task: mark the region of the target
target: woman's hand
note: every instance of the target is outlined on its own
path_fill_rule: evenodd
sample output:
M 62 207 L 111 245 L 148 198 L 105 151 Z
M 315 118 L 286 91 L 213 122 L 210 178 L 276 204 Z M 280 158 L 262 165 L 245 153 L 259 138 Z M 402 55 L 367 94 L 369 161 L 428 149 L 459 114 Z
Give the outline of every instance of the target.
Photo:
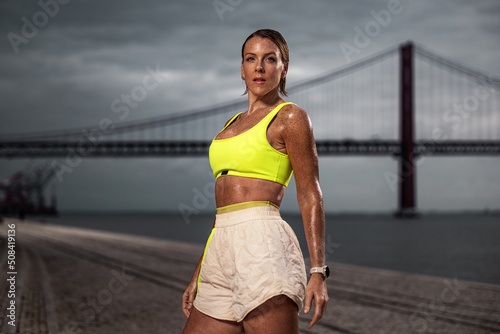
M 192 279 L 185 291 L 183 295 L 183 302 L 182 306 L 183 312 L 188 319 L 190 315 L 193 307 L 193 302 L 195 298 L 197 290 L 197 281 L 196 279 Z
M 312 305 L 312 300 L 314 300 L 315 306 L 314 316 L 310 322 L 308 328 L 311 329 L 322 317 L 326 309 L 329 298 L 328 297 L 327 289 L 325 279 L 321 274 L 312 274 L 310 279 L 306 288 L 305 302 L 304 313 L 309 313 Z

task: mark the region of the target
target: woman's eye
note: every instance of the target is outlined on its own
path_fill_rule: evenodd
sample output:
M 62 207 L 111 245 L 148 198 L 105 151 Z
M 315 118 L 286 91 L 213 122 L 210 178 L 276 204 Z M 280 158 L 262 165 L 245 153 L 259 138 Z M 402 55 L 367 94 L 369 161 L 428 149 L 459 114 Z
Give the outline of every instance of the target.
M 271 57 L 270 58 L 269 56 L 268 61 L 274 62 L 275 60 L 275 58 Z
M 253 57 L 249 57 L 245 60 L 250 61 L 254 60 L 254 58 Z

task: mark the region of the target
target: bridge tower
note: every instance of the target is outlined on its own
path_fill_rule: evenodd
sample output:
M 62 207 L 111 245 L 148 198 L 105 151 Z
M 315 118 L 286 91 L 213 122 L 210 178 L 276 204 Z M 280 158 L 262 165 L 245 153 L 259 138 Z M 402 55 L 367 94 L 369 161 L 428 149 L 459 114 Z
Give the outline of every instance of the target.
M 414 162 L 414 102 L 414 50 L 412 42 L 404 43 L 400 48 L 400 141 L 399 170 L 398 181 L 399 187 L 398 191 L 399 201 L 399 205 L 397 215 L 401 217 L 411 217 L 416 215 L 415 200 L 415 178 L 416 168 Z

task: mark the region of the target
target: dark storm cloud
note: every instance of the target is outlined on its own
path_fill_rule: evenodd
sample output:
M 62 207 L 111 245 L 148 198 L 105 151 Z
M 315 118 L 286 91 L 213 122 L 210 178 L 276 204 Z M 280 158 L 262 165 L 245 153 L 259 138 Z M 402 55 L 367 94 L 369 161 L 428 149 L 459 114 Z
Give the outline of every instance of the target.
M 198 72 L 200 77 L 218 68 L 216 64 L 207 65 L 206 59 L 224 59 L 224 54 L 215 56 L 216 51 L 211 45 L 217 36 L 205 24 L 207 11 L 213 16 L 211 20 L 218 25 L 212 6 L 208 3 L 147 1 L 140 4 L 125 1 L 99 2 L 73 1 L 65 5 L 60 5 L 57 14 L 31 38 L 27 38 L 28 42 L 14 45 L 7 40 L 2 43 L 2 80 L 8 93 L 4 100 L 4 108 L 11 111 L 0 127 L 0 131 L 21 132 L 79 126 L 95 123 L 109 111 L 109 105 L 116 97 L 137 85 L 146 73 L 145 67 L 158 67 L 164 72 L 184 70 L 187 76 L 176 75 L 176 86 L 187 84 L 191 72 Z M 32 23 L 34 15 L 42 10 L 41 6 L 29 2 L 24 6 L 4 7 L 2 20 L 5 31 L 22 36 L 25 19 Z M 150 106 L 151 113 L 138 113 L 130 116 L 130 120 L 166 112 Z M 19 112 L 31 113 L 36 125 L 20 121 Z M 175 111 L 187 105 L 177 107 L 175 100 L 170 106 L 170 110 Z M 189 89 L 185 89 L 186 94 L 190 94 Z

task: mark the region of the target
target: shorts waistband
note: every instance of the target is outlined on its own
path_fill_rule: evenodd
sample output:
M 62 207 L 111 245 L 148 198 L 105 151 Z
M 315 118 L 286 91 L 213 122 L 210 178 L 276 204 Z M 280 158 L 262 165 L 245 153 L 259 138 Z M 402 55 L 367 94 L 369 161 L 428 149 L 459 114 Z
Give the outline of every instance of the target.
M 273 205 L 271 206 L 256 206 L 240 209 L 239 210 L 222 213 L 217 213 L 215 221 L 215 227 L 225 227 L 255 220 L 280 220 L 282 219 L 280 215 L 279 210 L 280 209 Z
M 226 213 L 253 207 L 267 206 L 271 206 L 275 207 L 278 209 L 280 208 L 275 204 L 269 201 L 248 201 L 250 202 L 245 202 L 233 204 L 222 207 L 215 209 L 218 214 Z

